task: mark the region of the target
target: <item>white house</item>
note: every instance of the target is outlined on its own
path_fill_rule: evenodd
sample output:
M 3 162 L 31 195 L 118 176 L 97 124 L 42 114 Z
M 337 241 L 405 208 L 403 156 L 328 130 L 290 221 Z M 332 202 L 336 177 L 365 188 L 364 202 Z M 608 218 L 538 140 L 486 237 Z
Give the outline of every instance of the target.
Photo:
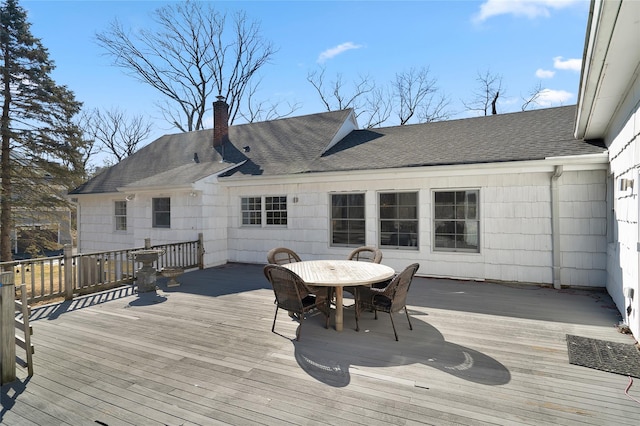
M 266 251 L 278 245 L 292 248 L 305 259 L 344 258 L 356 245 L 376 245 L 384 251 L 384 263 L 398 270 L 418 261 L 422 275 L 582 287 L 607 287 L 621 309 L 625 306 L 621 290 L 635 278 L 635 311 L 638 307 L 637 253 L 631 273 L 624 272 L 626 265 L 611 266 L 623 256 L 631 257 L 631 239 L 637 242 L 637 187 L 625 193 L 625 212 L 634 218 L 610 217 L 608 203 L 621 207 L 619 178 L 636 181 L 638 155 L 634 148 L 638 133 L 638 61 L 629 65 L 628 83 L 619 94 L 618 109 L 598 105 L 607 102 L 597 87 L 615 77 L 592 74 L 590 55 L 607 54 L 598 48 L 607 31 L 595 31 L 601 15 L 595 14 L 587 42 L 579 105 L 441 122 L 366 130 L 358 129 L 353 111 L 345 110 L 227 127 L 227 107 L 222 99 L 214 103 L 214 129 L 164 136 L 69 193 L 78 201 L 78 250 L 85 252 L 140 246 L 147 237 L 157 244 L 196 239 L 199 232 L 204 234 L 207 267 L 232 262 L 266 263 Z M 612 1 L 634 13 L 615 15 L 630 24 L 620 43 L 638 40 L 637 5 Z M 611 224 L 625 225 L 624 232 L 612 233 Z M 607 29 L 610 36 L 618 31 L 615 24 Z M 595 1 L 594 7 L 613 8 Z M 612 171 L 618 159 L 620 172 Z M 637 322 L 631 327 L 638 336 Z
M 344 257 L 353 247 L 366 244 L 382 247 L 386 263 L 399 270 L 408 262 L 420 262 L 426 275 L 584 286 L 604 286 L 606 282 L 606 205 L 607 151 L 600 141 L 586 141 L 572 137 L 577 108 L 569 106 L 527 112 L 371 130 L 358 130 L 352 110 L 347 110 L 227 127 L 225 119 L 216 121 L 217 129 L 164 136 L 71 192 L 78 199 L 79 250 L 83 252 L 138 246 L 148 237 L 158 243 L 195 239 L 200 231 L 204 234 L 207 265 L 218 265 L 228 261 L 265 263 L 267 250 L 275 246 L 289 246 L 306 258 Z M 214 108 L 225 111 L 226 103 L 218 101 Z
M 616 0 L 592 1 L 585 46 L 575 133 L 578 138 L 596 138 L 604 140 L 608 149 L 609 165 L 607 180 L 607 211 L 609 216 L 607 224 L 607 289 L 637 340 L 640 336 L 640 294 L 638 269 L 640 246 L 638 219 L 639 202 L 638 193 L 640 162 L 640 2 Z

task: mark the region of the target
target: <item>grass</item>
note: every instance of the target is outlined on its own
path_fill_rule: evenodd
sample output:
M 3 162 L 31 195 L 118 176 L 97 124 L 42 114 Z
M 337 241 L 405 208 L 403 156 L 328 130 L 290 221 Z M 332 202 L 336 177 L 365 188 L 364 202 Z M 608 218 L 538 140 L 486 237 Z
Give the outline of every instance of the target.
M 59 294 L 64 291 L 64 277 L 60 276 L 65 272 L 58 263 L 46 262 L 36 262 L 32 263 L 26 263 L 17 265 L 14 269 L 14 275 L 16 290 L 16 297 L 21 296 L 21 283 L 26 285 L 27 296 L 29 299 L 45 297 Z
M 21 284 L 25 284 L 27 296 L 30 305 L 34 306 L 56 302 L 64 300 L 64 282 L 65 266 L 57 262 L 46 261 L 42 262 L 35 261 L 19 264 L 14 267 L 14 275 L 16 291 L 16 298 L 21 297 Z M 91 261 L 82 269 L 85 278 L 83 288 L 99 288 L 115 281 L 117 276 L 122 277 L 122 272 L 116 270 L 116 262 L 109 262 L 95 263 Z M 80 280 L 78 276 L 74 274 L 74 280 Z M 74 293 L 81 290 L 74 287 Z

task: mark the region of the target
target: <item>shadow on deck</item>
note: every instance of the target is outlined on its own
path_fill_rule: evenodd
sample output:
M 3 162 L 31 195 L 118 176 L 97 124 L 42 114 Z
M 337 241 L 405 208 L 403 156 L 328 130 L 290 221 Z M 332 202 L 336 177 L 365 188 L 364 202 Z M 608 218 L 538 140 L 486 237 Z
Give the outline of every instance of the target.
M 363 313 L 357 333 L 351 299 L 345 298 L 344 330 L 325 329 L 322 313 L 310 314 L 302 325 L 300 342 L 294 340 L 299 323 L 280 312 L 273 334 L 274 295 L 260 265 L 233 263 L 219 267 L 185 272 L 179 279 L 179 287 L 167 287 L 167 278 L 157 277 L 157 291 L 138 294 L 131 285 L 32 309 L 35 375 L 29 379 L 21 370 L 20 380 L 2 387 L 1 424 L 144 424 L 212 424 L 211 418 L 227 424 L 325 423 L 400 424 L 427 422 L 437 424 L 582 424 L 587 417 L 594 424 L 636 424 L 631 420 L 640 413 L 634 402 L 619 398 L 620 389 L 626 385 L 627 377 L 568 364 L 566 333 L 631 343 L 631 338 L 615 331 L 620 316 L 609 296 L 603 290 L 556 290 L 544 287 L 485 282 L 471 282 L 415 277 L 407 299 L 414 329 L 410 331 L 403 313 L 397 316 L 398 343 L 387 314 Z M 331 417 L 317 407 L 331 407 Z
M 418 276 L 414 279 L 408 299 L 409 305 L 427 308 L 433 308 L 537 320 L 603 326 L 616 325 L 622 318 L 611 298 L 604 289 L 566 289 L 556 290 L 550 287 L 531 285 L 424 278 Z M 180 286 L 170 288 L 166 286 L 168 279 L 159 276 L 156 285 L 163 294 L 186 293 L 213 297 L 271 288 L 262 271 L 263 265 L 236 263 L 230 263 L 217 267 L 188 271 L 179 278 Z M 94 294 L 77 297 L 72 300 L 33 308 L 31 321 L 46 318 L 52 319 L 63 313 L 136 294 L 135 286 L 125 286 Z M 154 293 L 139 293 L 139 302 L 131 302 L 138 305 L 162 303 L 165 297 Z

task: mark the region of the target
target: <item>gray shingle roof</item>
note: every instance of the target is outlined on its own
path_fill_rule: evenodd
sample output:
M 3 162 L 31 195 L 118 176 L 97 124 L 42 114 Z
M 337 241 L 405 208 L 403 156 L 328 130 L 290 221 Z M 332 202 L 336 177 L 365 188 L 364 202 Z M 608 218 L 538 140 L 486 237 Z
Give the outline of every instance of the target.
M 323 151 L 350 115 L 351 109 L 228 127 L 230 142 L 213 150 L 213 129 L 163 136 L 71 192 L 75 194 L 113 192 L 122 187 L 186 185 L 229 168 L 236 164 L 243 164 L 222 175 L 283 175 L 315 172 L 361 170 L 372 169 L 535 160 L 558 156 L 568 156 L 601 153 L 607 151 L 602 143 L 576 140 L 573 136 L 576 106 L 568 106 L 522 112 L 439 122 L 354 131 L 327 151 Z M 194 153 L 198 153 L 200 164 L 193 161 Z
M 228 168 L 229 164 L 222 164 L 212 148 L 212 129 L 201 131 L 168 135 L 163 136 L 115 165 L 102 172 L 82 185 L 70 192 L 70 194 L 78 194 L 116 192 L 118 188 L 126 186 L 144 180 L 150 185 L 155 178 L 157 185 L 177 185 L 183 183 L 191 182 Z M 179 176 L 173 175 L 170 179 L 161 181 L 159 175 L 175 169 L 184 172 Z M 193 169 L 187 174 L 184 168 L 187 165 L 192 165 Z M 194 153 L 198 153 L 200 164 L 194 162 Z
M 347 170 L 367 168 L 371 169 L 419 166 L 447 165 L 535 160 L 551 157 L 601 153 L 607 150 L 602 142 L 587 142 L 575 139 L 573 135 L 576 107 L 572 106 L 547 109 L 413 125 L 354 131 L 317 161 L 310 171 Z
M 116 192 L 123 187 L 160 186 L 164 187 L 186 185 L 246 161 L 243 170 L 251 175 L 305 172 L 310 164 L 329 143 L 351 113 L 350 109 L 337 111 L 228 127 L 230 143 L 226 143 L 221 147 L 213 148 L 213 129 L 163 136 L 70 192 L 70 194 L 83 194 Z M 198 154 L 199 163 L 194 162 L 194 153 Z M 249 147 L 249 151 L 245 154 L 244 147 Z

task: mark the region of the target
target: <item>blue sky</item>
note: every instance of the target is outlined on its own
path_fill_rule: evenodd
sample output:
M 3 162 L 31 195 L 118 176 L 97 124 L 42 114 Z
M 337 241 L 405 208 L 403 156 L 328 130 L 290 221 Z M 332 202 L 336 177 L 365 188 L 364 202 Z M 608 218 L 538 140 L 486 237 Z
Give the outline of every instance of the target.
M 442 92 L 450 98 L 454 118 L 467 117 L 462 101 L 471 100 L 478 73 L 490 72 L 502 75 L 504 92 L 497 112 L 520 111 L 523 98 L 539 83 L 545 88 L 544 106 L 576 104 L 589 5 L 588 0 L 512 0 L 450 1 L 212 1 L 216 8 L 229 11 L 244 10 L 250 18 L 260 22 L 265 37 L 279 49 L 270 64 L 265 65 L 261 72 L 262 82 L 258 98 L 301 104 L 295 115 L 323 112 L 323 106 L 315 90 L 307 80 L 308 72 L 323 64 L 328 80 L 340 72 L 346 82 L 365 74 L 380 83 L 388 83 L 397 72 L 426 66 Z M 160 119 L 155 104 L 160 98 L 156 92 L 115 67 L 95 42 L 95 33 L 104 31 L 115 17 L 129 28 L 149 27 L 153 10 L 169 3 L 156 1 L 47 1 L 21 0 L 20 4 L 27 10 L 32 34 L 42 40 L 56 66 L 53 76 L 57 83 L 66 85 L 87 108 L 120 108 L 128 113 L 149 116 L 155 123 L 152 139 L 176 131 Z

